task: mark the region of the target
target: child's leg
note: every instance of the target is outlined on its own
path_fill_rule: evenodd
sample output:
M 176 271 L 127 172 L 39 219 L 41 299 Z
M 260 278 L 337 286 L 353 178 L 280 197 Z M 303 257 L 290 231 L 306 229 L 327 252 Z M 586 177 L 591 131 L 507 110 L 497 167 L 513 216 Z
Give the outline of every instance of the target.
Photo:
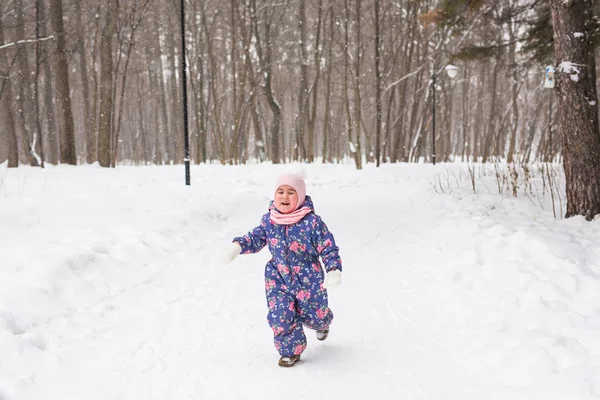
M 306 337 L 303 330 L 302 323 L 298 317 L 293 295 L 282 291 L 273 290 L 267 292 L 267 299 L 269 310 L 268 317 L 268 321 L 274 333 L 274 340 L 275 346 L 281 356 L 289 356 L 298 355 L 302 353 L 306 347 Z
M 328 300 L 327 291 L 323 289 L 318 289 L 313 291 L 303 290 L 299 291 L 297 296 L 298 312 L 301 322 L 308 327 L 315 330 L 322 330 L 328 328 L 332 321 L 334 316 L 331 310 L 328 306 Z

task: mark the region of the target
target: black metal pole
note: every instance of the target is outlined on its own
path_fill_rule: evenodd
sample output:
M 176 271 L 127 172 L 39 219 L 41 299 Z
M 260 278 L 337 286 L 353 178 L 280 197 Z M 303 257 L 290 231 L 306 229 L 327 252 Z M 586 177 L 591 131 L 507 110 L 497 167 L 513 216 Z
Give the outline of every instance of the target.
M 435 62 L 434 66 L 432 78 L 432 162 L 434 166 L 436 163 L 436 150 L 435 146 L 436 128 L 436 99 L 435 95 L 436 87 L 435 89 L 436 83 L 436 79 Z
M 183 96 L 184 141 L 184 153 L 185 175 L 185 184 L 189 186 L 190 184 L 190 163 L 189 140 L 188 114 L 187 91 L 187 80 L 185 42 L 185 19 L 184 4 L 185 0 L 181 0 L 181 58 L 182 74 Z

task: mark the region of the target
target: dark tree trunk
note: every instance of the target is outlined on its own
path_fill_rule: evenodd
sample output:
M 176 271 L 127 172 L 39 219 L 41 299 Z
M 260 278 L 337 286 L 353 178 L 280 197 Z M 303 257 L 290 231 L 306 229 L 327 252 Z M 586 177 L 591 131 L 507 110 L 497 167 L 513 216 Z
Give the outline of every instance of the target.
M 0 83 L 0 128 L 7 141 L 7 149 L 8 167 L 13 168 L 19 166 L 18 142 L 14 117 L 12 106 L 13 101 L 12 88 L 10 79 L 7 79 Z M 9 76 L 10 70 L 10 63 L 5 52 L 0 52 L 0 75 L 5 76 Z M 0 18 L 0 43 L 5 43 L 3 27 L 2 22 L 2 18 Z M 0 159 L 0 163 L 5 160 Z
M 51 24 L 56 37 L 55 76 L 56 88 L 56 98 L 58 107 L 60 128 L 60 162 L 67 164 L 76 165 L 75 135 L 74 130 L 74 124 L 70 96 L 69 79 L 67 55 L 67 51 L 64 26 L 63 21 L 62 0 L 52 0 L 49 7 Z
M 556 87 L 558 103 L 559 128 L 562 135 L 567 204 L 566 216 L 583 215 L 588 221 L 600 212 L 600 137 L 598 121 L 598 101 L 596 85 L 594 49 L 591 43 L 592 13 L 593 0 L 575 0 L 566 2 L 562 0 L 551 0 L 557 70 Z
M 90 91 L 89 89 L 90 81 L 88 77 L 88 69 L 84 45 L 85 35 L 85 30 L 82 18 L 83 11 L 80 0 L 75 2 L 76 11 L 75 13 L 76 23 L 79 39 L 76 46 L 76 52 L 79 58 L 79 72 L 81 75 L 81 80 L 83 99 L 82 97 L 83 115 L 83 126 L 85 130 L 84 139 L 85 137 L 85 159 L 88 164 L 95 162 L 96 154 L 95 138 L 93 126 L 93 120 L 90 113 Z
M 323 21 L 323 0 L 319 0 L 318 5 L 318 13 L 315 42 L 313 46 L 315 50 L 313 50 L 315 74 L 314 82 L 312 85 L 312 102 L 309 113 L 307 137 L 308 141 L 307 148 L 307 161 L 311 163 L 315 161 L 316 154 L 315 131 L 317 108 L 319 97 L 319 90 L 318 90 L 321 77 L 321 67 L 322 51 L 320 48 L 321 32 Z
M 36 10 L 36 23 L 35 64 L 34 87 L 34 94 L 36 125 L 36 130 L 34 136 L 34 145 L 33 147 L 41 167 L 44 168 L 44 150 L 43 145 L 41 124 L 40 109 L 39 83 L 41 58 L 40 39 L 40 28 L 44 23 L 42 18 L 43 0 L 36 0 L 35 8 Z
M 331 106 L 332 80 L 333 58 L 333 50 L 335 34 L 335 27 L 334 4 L 333 0 L 329 0 L 329 38 L 327 62 L 327 73 L 325 103 L 325 113 L 323 126 L 322 155 L 322 162 L 324 163 L 333 160 L 332 153 L 328 146 L 332 129 L 331 126 Z
M 356 141 L 355 145 L 356 151 L 354 152 L 355 164 L 358 170 L 362 169 L 361 129 L 362 115 L 362 104 L 360 87 L 360 83 L 362 59 L 362 53 L 361 49 L 362 45 L 361 34 L 361 23 L 362 19 L 361 10 L 361 0 L 356 0 L 355 5 L 356 20 L 355 23 L 355 35 L 354 74 L 353 84 L 354 92 L 354 126 Z
M 381 94 L 381 84 L 382 78 L 380 68 L 380 54 L 381 40 L 379 24 L 380 24 L 379 15 L 380 4 L 379 0 L 375 0 L 375 75 L 376 85 L 375 89 L 376 95 L 376 139 L 375 148 L 376 166 L 380 167 L 381 153 L 380 149 L 381 143 L 381 131 L 382 117 Z
M 296 143 L 293 152 L 293 159 L 298 160 L 306 161 L 308 157 L 305 146 L 305 133 L 307 105 L 308 95 L 308 57 L 306 47 L 307 30 L 306 23 L 306 5 L 304 1 L 300 1 L 298 17 L 300 39 L 299 42 L 300 69 L 300 79 L 298 87 L 298 110 L 294 121 L 295 141 Z
M 58 164 L 59 159 L 58 136 L 58 130 L 56 122 L 56 114 L 54 104 L 54 91 L 52 85 L 52 64 L 48 61 L 51 57 L 53 50 L 53 41 L 45 41 L 41 47 L 41 58 L 43 60 L 43 111 L 44 117 L 47 127 L 47 131 L 44 138 L 47 146 L 47 152 L 45 152 L 45 162 L 55 165 Z M 44 2 L 40 0 L 39 15 L 39 20 L 43 21 L 39 26 L 41 38 L 48 35 L 46 26 L 47 22 Z
M 268 66 L 265 72 L 265 78 L 264 91 L 267 98 L 267 101 L 273 115 L 273 119 L 271 125 L 270 136 L 272 149 L 271 160 L 274 164 L 279 164 L 282 158 L 280 152 L 280 142 L 281 128 L 283 120 L 282 110 L 273 92 L 272 83 L 272 44 L 270 34 L 270 22 L 265 24 L 265 34 L 267 46 L 266 53 L 266 59 L 265 64 Z
M 105 24 L 101 37 L 100 52 L 100 67 L 101 71 L 100 86 L 100 108 L 99 123 L 98 146 L 98 160 L 101 167 L 111 167 L 111 155 L 112 117 L 114 109 L 112 92 L 113 84 L 113 71 L 112 40 L 114 35 L 118 10 L 118 0 L 109 1 Z
M 34 105 L 32 101 L 34 95 L 32 90 L 31 79 L 31 70 L 29 59 L 29 53 L 26 45 L 20 44 L 17 49 L 16 61 L 17 91 L 18 95 L 16 99 L 18 114 L 18 121 L 22 127 L 21 144 L 21 149 L 28 164 L 36 167 L 38 164 L 33 146 L 35 127 Z M 14 5 L 16 26 L 15 27 L 16 37 L 20 40 L 27 40 L 26 26 L 25 5 L 22 0 L 15 0 Z
M 170 130 L 169 134 L 172 140 L 169 140 L 170 147 L 168 150 L 170 158 L 175 164 L 179 164 L 183 162 L 183 118 L 182 105 L 178 81 L 177 70 L 176 60 L 180 46 L 177 39 L 178 37 L 176 28 L 179 22 L 172 22 L 173 14 L 165 16 L 164 20 L 167 26 L 167 33 L 166 44 L 167 67 L 171 72 L 167 82 L 169 94 L 170 122 L 169 124 Z

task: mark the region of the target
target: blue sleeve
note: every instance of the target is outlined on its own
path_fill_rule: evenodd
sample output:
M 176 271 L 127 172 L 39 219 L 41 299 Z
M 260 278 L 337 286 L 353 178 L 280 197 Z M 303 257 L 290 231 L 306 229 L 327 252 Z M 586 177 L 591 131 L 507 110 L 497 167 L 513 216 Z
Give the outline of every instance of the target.
M 240 237 L 235 237 L 232 242 L 237 242 L 242 247 L 241 254 L 245 254 L 256 253 L 263 249 L 266 245 L 266 229 L 267 218 L 268 214 L 261 219 L 260 224 L 245 235 Z
M 315 236 L 316 248 L 323 262 L 326 271 L 328 272 L 334 270 L 342 270 L 342 262 L 339 253 L 339 249 L 336 244 L 334 237 L 320 217 L 317 216 L 317 220 Z

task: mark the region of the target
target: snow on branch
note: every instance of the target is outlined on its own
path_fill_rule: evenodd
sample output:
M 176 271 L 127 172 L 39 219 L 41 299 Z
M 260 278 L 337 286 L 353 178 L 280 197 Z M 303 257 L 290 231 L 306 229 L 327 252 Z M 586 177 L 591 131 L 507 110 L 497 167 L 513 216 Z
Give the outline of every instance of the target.
M 558 67 L 558 69 L 563 72 L 570 75 L 570 79 L 574 81 L 575 82 L 579 82 L 580 67 L 585 67 L 585 65 L 581 64 L 577 64 L 567 61 L 563 61 Z
M 40 42 L 54 39 L 55 37 L 54 35 L 46 37 L 37 39 L 35 39 L 21 40 L 16 42 L 10 43 L 5 44 L 0 46 L 0 50 L 22 44 L 33 43 L 38 41 Z

